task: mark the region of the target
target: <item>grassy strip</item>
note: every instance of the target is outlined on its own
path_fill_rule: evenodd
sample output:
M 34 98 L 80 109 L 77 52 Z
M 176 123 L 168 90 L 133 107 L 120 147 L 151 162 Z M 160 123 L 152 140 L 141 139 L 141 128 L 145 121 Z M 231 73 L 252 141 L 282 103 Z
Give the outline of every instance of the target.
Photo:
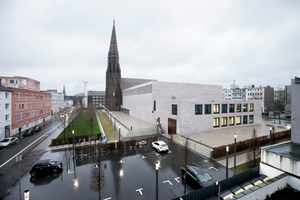
M 83 112 L 78 115 L 77 116 L 73 123 L 70 123 L 66 129 L 65 133 L 65 137 L 72 137 L 72 130 L 74 130 L 74 134 L 75 136 L 86 135 L 91 135 L 91 130 L 87 123 L 86 122 L 86 117 L 87 113 L 85 112 Z M 100 133 L 99 124 L 98 126 L 97 120 L 95 115 L 94 121 L 95 119 L 95 123 L 93 127 L 93 135 Z M 63 138 L 64 136 L 63 130 L 57 138 Z M 69 133 L 69 129 L 70 127 L 70 131 Z
M 236 172 L 239 173 L 249 170 L 250 168 L 249 166 L 251 162 L 252 162 L 254 161 L 250 161 L 245 163 L 244 163 L 237 166 L 235 167 L 237 168 L 232 167 L 231 169 Z M 256 166 L 258 166 L 260 162 L 260 158 L 256 159 Z
M 104 114 L 101 110 L 97 110 L 98 115 L 100 120 L 105 133 L 108 141 L 114 141 L 119 139 L 119 135 L 118 134 L 114 129 L 113 125 L 111 125 L 109 120 L 105 113 Z

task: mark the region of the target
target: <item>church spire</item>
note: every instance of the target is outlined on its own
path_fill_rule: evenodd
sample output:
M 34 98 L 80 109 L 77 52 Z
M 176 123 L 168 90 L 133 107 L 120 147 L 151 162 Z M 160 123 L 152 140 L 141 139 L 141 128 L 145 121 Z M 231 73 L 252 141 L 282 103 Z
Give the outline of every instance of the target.
M 109 53 L 109 57 L 110 55 L 114 55 L 118 56 L 117 40 L 116 38 L 115 23 L 115 19 L 113 22 L 113 28 L 111 38 Z

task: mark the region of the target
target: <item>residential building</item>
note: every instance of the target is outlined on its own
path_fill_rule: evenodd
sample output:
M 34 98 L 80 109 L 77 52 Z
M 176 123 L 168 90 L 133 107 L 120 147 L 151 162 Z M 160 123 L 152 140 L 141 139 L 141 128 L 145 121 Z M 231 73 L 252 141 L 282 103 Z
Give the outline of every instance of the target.
M 239 88 L 239 86 L 235 84 L 235 79 L 233 83 L 233 84 L 230 85 L 230 89 L 228 89 L 224 88 L 223 91 L 223 99 L 228 100 L 245 100 L 246 98 L 246 89 L 244 88 Z
M 0 77 L 1 81 L 3 86 L 11 88 L 16 88 L 35 91 L 40 91 L 40 82 L 32 79 L 30 78 L 18 76 L 14 76 L 12 77 Z
M 223 129 L 234 126 L 238 127 L 261 124 L 261 100 L 226 100 L 222 99 L 222 86 L 216 85 L 195 84 L 162 82 L 158 81 L 151 81 L 138 85 L 123 90 L 123 104 L 122 109 L 131 115 L 154 125 L 157 123 L 161 124 L 162 130 L 169 134 L 177 133 L 182 135 L 205 132 L 217 129 Z
M 246 100 L 262 100 L 261 109 L 262 113 L 265 110 L 270 110 L 273 105 L 274 101 L 274 88 L 269 86 L 265 87 L 255 87 L 255 85 L 250 85 L 252 86 L 247 86 L 243 87 L 246 89 Z
M 22 131 L 24 130 L 45 122 L 51 119 L 51 94 L 43 92 L 16 88 L 10 88 L 12 91 L 12 110 L 11 108 L 12 133 L 13 135 L 18 133 L 18 128 L 21 127 Z
M 88 91 L 88 105 L 93 104 L 96 109 L 99 109 L 105 105 L 105 91 Z
M 8 88 L 1 84 L 2 82 L 0 78 L 0 140 L 1 140 L 6 137 L 9 137 L 11 132 L 11 96 L 12 91 Z

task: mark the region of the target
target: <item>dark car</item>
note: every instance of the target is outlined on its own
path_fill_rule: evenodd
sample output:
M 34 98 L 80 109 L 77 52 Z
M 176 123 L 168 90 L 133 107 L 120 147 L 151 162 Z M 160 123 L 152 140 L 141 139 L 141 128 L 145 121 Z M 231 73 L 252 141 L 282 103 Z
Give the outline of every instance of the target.
M 28 129 L 24 132 L 23 136 L 26 137 L 24 136 L 29 136 L 34 134 L 34 130 L 30 129 Z
M 186 170 L 186 179 L 187 183 L 193 184 L 197 185 L 201 187 L 206 187 L 215 184 L 215 180 L 203 169 L 199 166 L 195 164 L 191 164 L 193 165 L 187 165 L 187 171 L 183 166 L 181 169 L 182 176 L 184 177 Z
M 61 175 L 63 171 L 64 170 L 61 170 L 56 173 L 50 174 L 47 176 L 33 176 L 30 178 L 30 182 L 36 186 L 41 185 L 45 185 L 49 184 L 53 181 L 54 181 L 60 177 L 61 177 Z
M 41 126 L 36 126 L 35 128 L 35 132 L 37 132 L 41 131 Z
M 33 166 L 29 173 L 30 173 L 31 176 L 33 176 L 45 174 L 47 175 L 51 173 L 56 173 L 61 170 L 62 170 L 62 162 L 49 159 L 45 160 L 41 160 L 36 162 Z

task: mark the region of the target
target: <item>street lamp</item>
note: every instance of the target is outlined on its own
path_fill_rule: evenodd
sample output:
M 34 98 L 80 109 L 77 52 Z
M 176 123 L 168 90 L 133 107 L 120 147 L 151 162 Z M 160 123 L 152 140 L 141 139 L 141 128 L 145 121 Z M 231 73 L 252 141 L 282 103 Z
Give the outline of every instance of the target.
M 73 159 L 75 157 L 74 148 L 74 130 L 72 130 L 73 142 Z
M 236 168 L 236 132 L 234 135 L 234 168 Z
M 228 155 L 229 151 L 229 147 L 227 144 L 226 149 L 226 180 L 228 177 Z
M 156 171 L 156 200 L 158 200 L 158 172 L 160 165 L 159 161 L 156 161 L 155 165 Z
M 119 151 L 120 149 L 120 137 L 121 131 L 120 133 L 121 129 L 120 131 L 120 124 L 119 127 Z
M 272 143 L 272 127 L 270 127 L 270 146 Z
M 24 190 L 24 200 L 29 200 L 29 189 L 28 188 Z

